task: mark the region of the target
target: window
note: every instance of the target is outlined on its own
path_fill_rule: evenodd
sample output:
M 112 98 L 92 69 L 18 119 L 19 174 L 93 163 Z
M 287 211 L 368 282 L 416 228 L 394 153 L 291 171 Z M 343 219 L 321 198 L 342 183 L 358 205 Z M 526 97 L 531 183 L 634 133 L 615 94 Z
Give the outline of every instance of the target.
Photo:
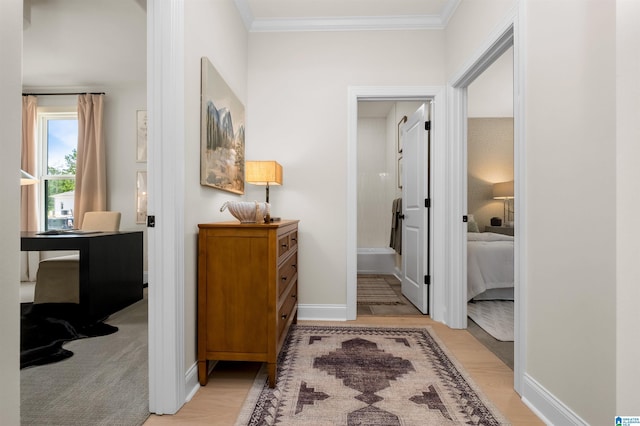
M 48 229 L 69 229 L 74 228 L 74 200 L 78 128 L 77 112 L 74 108 L 55 112 L 43 110 L 38 112 L 38 127 L 41 171 L 40 200 L 42 200 L 43 212 L 41 223 L 41 228 Z

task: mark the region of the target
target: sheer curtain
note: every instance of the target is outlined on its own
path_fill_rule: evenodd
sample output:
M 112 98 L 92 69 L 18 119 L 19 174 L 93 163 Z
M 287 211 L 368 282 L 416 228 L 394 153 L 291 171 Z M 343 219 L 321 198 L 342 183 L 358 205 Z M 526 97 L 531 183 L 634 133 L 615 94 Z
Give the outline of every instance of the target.
M 21 153 L 21 169 L 25 171 L 33 176 L 37 176 L 36 165 L 36 138 L 37 98 L 34 96 L 23 96 L 22 101 L 22 130 Z M 37 185 L 26 185 L 21 187 L 21 231 L 36 231 L 38 228 L 37 211 Z M 34 281 L 38 266 L 39 258 L 39 252 L 21 252 L 21 281 Z
M 74 208 L 74 228 L 81 228 L 84 213 L 88 211 L 101 211 L 106 210 L 106 167 L 103 128 L 103 105 L 104 95 L 90 94 L 86 94 L 78 96 L 78 140 Z

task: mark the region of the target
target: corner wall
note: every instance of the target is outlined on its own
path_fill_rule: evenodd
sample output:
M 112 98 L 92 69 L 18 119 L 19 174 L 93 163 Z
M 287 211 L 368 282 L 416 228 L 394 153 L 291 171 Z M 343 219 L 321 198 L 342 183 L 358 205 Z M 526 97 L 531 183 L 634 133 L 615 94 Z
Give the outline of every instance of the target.
M 589 424 L 610 424 L 616 414 L 616 164 L 616 41 L 615 2 L 571 0 L 556 2 L 526 0 L 525 5 L 525 72 L 526 194 L 527 240 L 526 245 L 527 281 L 527 347 L 525 372 L 571 411 Z
M 618 0 L 616 4 L 617 10 L 617 104 L 617 167 L 617 224 L 616 228 L 617 242 L 617 324 L 616 361 L 617 375 L 616 398 L 616 415 L 636 415 L 640 410 L 637 385 L 640 381 L 640 339 L 638 339 L 638 326 L 640 322 L 640 310 L 636 307 L 640 297 L 640 269 L 638 261 L 640 250 L 640 232 L 637 226 L 637 213 L 640 209 L 640 198 L 638 192 L 638 182 L 640 182 L 640 169 L 637 165 L 637 160 L 640 156 L 640 122 L 637 115 L 640 110 L 640 55 L 637 50 L 640 43 L 640 3 L 633 0 Z
M 197 358 L 196 348 L 197 278 L 197 244 L 198 224 L 234 219 L 228 212 L 221 213 L 219 209 L 226 200 L 246 199 L 246 191 L 244 197 L 212 188 L 200 186 L 200 58 L 206 56 L 221 75 L 247 109 L 247 33 L 233 0 L 208 1 L 204 0 L 191 0 L 184 2 L 185 82 L 185 118 L 185 175 L 184 272 L 185 327 L 184 331 L 185 353 L 185 369 L 191 368 Z M 247 138 L 246 142 L 247 148 L 253 143 Z M 260 194 L 258 199 L 264 198 L 264 188 Z M 247 115 L 247 124 L 251 120 Z

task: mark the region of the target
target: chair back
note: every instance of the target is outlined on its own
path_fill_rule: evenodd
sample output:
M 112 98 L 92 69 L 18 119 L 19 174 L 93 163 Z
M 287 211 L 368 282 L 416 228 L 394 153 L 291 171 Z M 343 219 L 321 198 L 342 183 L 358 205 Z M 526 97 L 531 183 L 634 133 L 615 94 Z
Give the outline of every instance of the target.
M 110 211 L 93 211 L 84 213 L 83 221 L 81 227 L 82 230 L 93 231 L 101 231 L 105 232 L 114 231 L 118 231 L 120 226 L 121 214 L 120 212 Z

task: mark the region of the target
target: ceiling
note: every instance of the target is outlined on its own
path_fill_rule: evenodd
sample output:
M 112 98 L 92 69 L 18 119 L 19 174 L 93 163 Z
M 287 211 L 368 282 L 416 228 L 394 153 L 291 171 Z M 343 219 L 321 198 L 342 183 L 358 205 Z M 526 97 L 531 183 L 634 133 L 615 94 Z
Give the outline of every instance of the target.
M 121 86 L 146 81 L 146 0 L 24 0 L 25 18 L 23 33 L 23 87 L 24 91 L 55 88 L 99 91 L 106 87 Z
M 444 29 L 461 0 L 234 0 L 248 30 L 256 32 L 263 31 L 306 31 L 386 29 Z

